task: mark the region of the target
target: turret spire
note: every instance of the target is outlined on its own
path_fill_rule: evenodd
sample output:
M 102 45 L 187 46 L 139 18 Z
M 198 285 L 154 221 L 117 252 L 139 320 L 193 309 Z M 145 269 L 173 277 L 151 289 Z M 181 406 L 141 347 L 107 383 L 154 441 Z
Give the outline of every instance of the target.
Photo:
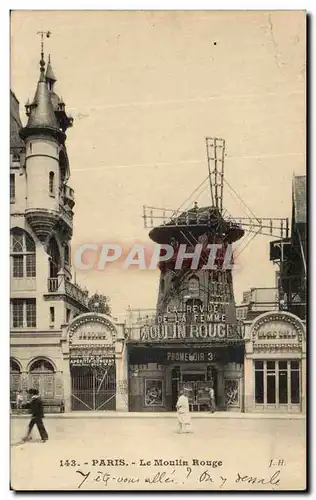
M 26 137 L 31 134 L 32 134 L 34 129 L 47 133 L 60 133 L 58 122 L 56 117 L 51 99 L 50 92 L 47 85 L 45 77 L 44 43 L 44 34 L 48 39 L 52 33 L 49 31 L 40 31 L 37 33 L 41 35 L 41 49 L 40 70 L 40 74 L 35 95 L 32 103 L 26 105 L 26 110 L 28 117 L 28 122 L 25 128 L 21 130 L 21 137 Z
M 50 56 L 49 54 L 47 67 L 45 75 L 46 81 L 48 85 L 49 90 L 52 91 L 53 91 L 54 85 L 57 80 L 57 79 L 53 71 L 51 64 Z

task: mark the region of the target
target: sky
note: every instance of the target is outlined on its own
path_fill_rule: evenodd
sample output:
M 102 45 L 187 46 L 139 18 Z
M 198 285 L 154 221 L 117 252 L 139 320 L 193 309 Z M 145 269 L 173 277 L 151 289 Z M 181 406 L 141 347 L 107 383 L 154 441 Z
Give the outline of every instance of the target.
M 74 127 L 67 132 L 67 146 L 71 171 L 70 185 L 75 191 L 76 202 L 72 246 L 73 251 L 83 244 L 121 243 L 128 249 L 136 242 L 150 243 L 142 217 L 143 205 L 178 209 L 208 175 L 205 137 L 223 137 L 226 142 L 224 208 L 234 216 L 245 216 L 245 204 L 258 217 L 291 217 L 292 176 L 305 174 L 306 111 L 305 106 L 305 13 L 297 11 L 185 11 L 14 11 L 11 18 L 11 87 L 20 102 L 21 119 L 25 123 L 24 103 L 33 98 L 39 73 L 40 45 L 39 30 L 50 30 L 52 34 L 45 42 L 45 58 L 50 52 L 52 65 L 57 78 L 56 91 L 65 100 L 67 112 L 74 117 Z M 114 315 L 121 316 L 129 306 L 136 309 L 155 308 L 160 274 L 153 270 L 122 269 L 117 265 L 111 265 L 102 270 L 76 270 L 76 280 L 92 292 L 97 291 L 109 295 Z M 250 288 L 274 286 L 276 266 L 269 262 L 269 236 L 258 235 L 247 245 L 249 237 L 242 239 L 243 250 L 238 257 L 238 268 L 234 273 L 234 288 L 237 304 L 241 301 L 243 292 Z M 210 205 L 210 192 L 206 188 L 199 198 L 193 197 L 191 202 Z M 229 186 L 239 195 L 238 199 Z

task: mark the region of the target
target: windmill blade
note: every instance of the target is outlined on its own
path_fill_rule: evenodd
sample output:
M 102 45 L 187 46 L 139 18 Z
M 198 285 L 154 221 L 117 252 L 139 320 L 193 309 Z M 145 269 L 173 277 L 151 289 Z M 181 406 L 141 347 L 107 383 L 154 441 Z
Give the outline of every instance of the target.
M 214 207 L 218 208 L 220 212 L 222 212 L 223 206 L 223 195 L 224 173 L 225 140 L 220 138 L 211 138 L 207 137 L 206 140 L 207 157 L 208 163 L 209 181 L 211 194 L 212 204 Z
M 245 232 L 252 233 L 260 234 L 272 237 L 281 238 L 288 238 L 289 232 L 289 222 L 288 218 L 264 218 L 238 217 L 228 218 L 228 220 L 241 225 Z

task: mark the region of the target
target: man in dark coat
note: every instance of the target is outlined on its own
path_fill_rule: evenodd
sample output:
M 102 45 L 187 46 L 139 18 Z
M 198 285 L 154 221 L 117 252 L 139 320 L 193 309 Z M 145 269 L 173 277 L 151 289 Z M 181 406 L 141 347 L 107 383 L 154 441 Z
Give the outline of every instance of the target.
M 32 417 L 29 424 L 27 434 L 23 441 L 29 440 L 33 428 L 35 424 L 36 424 L 41 437 L 41 441 L 45 443 L 48 439 L 48 435 L 43 422 L 44 415 L 43 408 L 43 404 L 37 389 L 30 389 L 28 392 L 31 397 L 30 401 L 28 402 L 26 406 L 30 411 Z

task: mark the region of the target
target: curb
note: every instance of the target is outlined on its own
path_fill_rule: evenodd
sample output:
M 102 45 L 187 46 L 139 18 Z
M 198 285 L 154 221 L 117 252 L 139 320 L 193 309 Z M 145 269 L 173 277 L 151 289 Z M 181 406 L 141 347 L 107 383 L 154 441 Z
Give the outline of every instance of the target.
M 78 412 L 55 414 L 46 414 L 45 419 L 126 419 L 130 418 L 135 419 L 142 419 L 146 418 L 153 419 L 172 419 L 176 418 L 176 412 L 161 413 L 129 412 L 124 413 L 122 412 L 87 412 L 82 413 Z M 196 420 L 199 419 L 217 419 L 228 420 L 232 419 L 247 420 L 265 420 L 269 419 L 276 420 L 305 420 L 307 415 L 300 413 L 256 413 L 218 412 L 213 414 L 207 413 L 201 414 L 197 412 L 190 412 L 192 418 Z M 29 419 L 31 415 L 27 414 L 17 415 L 10 415 L 11 419 Z

